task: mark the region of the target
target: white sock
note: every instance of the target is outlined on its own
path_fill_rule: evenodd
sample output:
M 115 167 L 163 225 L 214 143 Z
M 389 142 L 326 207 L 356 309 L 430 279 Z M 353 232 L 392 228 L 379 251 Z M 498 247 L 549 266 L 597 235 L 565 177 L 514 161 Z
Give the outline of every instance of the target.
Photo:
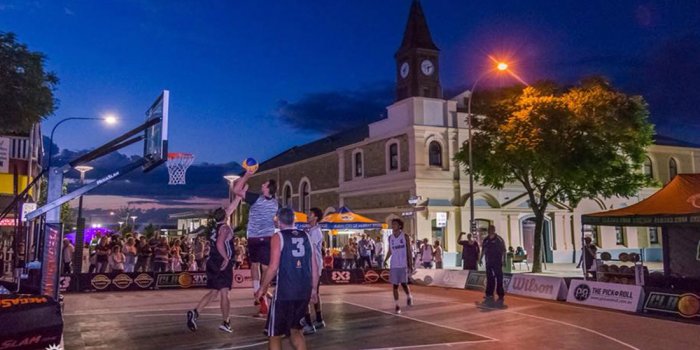
M 252 283 L 253 281 L 253 286 L 254 292 L 258 290 L 260 287 L 260 281 L 258 280 L 253 280 Z

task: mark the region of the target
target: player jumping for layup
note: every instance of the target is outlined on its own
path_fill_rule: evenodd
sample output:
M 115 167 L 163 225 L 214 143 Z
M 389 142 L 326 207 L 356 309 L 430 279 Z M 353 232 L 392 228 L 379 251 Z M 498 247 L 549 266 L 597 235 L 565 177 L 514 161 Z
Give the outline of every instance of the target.
M 234 182 L 234 187 L 233 192 L 245 200 L 250 206 L 249 216 L 247 230 L 248 241 L 249 259 L 251 263 L 251 275 L 253 282 L 253 289 L 256 290 L 260 287 L 260 282 L 265 276 L 270 260 L 270 241 L 275 231 L 274 218 L 279 206 L 276 196 L 276 192 L 277 188 L 276 183 L 272 178 L 261 185 L 261 193 L 259 194 L 246 191 L 245 186 L 247 181 L 255 172 L 248 170 L 243 177 Z M 262 297 L 255 300 L 261 303 L 260 308 L 259 316 L 264 317 L 268 311 L 266 298 Z

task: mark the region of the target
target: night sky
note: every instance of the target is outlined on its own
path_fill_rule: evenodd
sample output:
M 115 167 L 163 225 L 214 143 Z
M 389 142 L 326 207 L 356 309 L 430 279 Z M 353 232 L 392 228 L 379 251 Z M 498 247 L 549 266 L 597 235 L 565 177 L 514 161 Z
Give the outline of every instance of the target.
M 16 33 L 20 41 L 47 55 L 47 67 L 61 78 L 56 93 L 61 105 L 43 126 L 46 135 L 61 118 L 95 116 L 114 112 L 122 119 L 117 127 L 107 127 L 97 122 L 71 122 L 57 130 L 55 141 L 61 149 L 75 151 L 95 147 L 142 122 L 145 110 L 163 89 L 171 90 L 170 151 L 195 153 L 199 167 L 191 172 L 200 182 L 177 193 L 180 197 L 226 197 L 226 187 L 221 175 L 236 167 L 230 163 L 251 156 L 262 161 L 286 149 L 353 126 L 381 118 L 394 98 L 395 63 L 393 56 L 400 44 L 411 0 L 292 1 L 0 1 L 0 31 Z M 646 97 L 659 133 L 700 144 L 700 0 L 666 1 L 503 1 L 423 0 L 422 5 L 435 42 L 441 50 L 441 79 L 447 99 L 467 89 L 478 75 L 490 67 L 489 55 L 509 61 L 512 69 L 528 83 L 548 78 L 569 85 L 590 74 L 604 75 L 625 92 Z M 163 184 L 167 177 L 164 168 L 144 178 L 136 174 L 97 191 L 102 195 L 135 195 L 147 188 L 168 196 L 175 194 L 169 186 L 151 187 L 153 183 Z M 513 85 L 514 79 L 505 76 L 484 81 L 481 87 Z M 141 152 L 135 145 L 126 154 Z
M 310 141 L 342 127 L 377 119 L 393 99 L 394 64 L 393 56 L 401 40 L 410 5 L 409 0 L 298 1 L 0 1 L 0 31 L 12 31 L 32 49 L 46 53 L 48 67 L 62 79 L 56 93 L 61 105 L 44 126 L 46 134 L 57 120 L 71 116 L 95 116 L 112 111 L 123 119 L 119 127 L 107 128 L 96 122 L 76 122 L 57 131 L 56 142 L 61 148 L 80 149 L 93 147 L 140 123 L 146 108 L 163 88 L 171 91 L 171 150 L 193 152 L 199 161 L 223 163 L 252 156 L 263 160 L 291 146 Z M 511 60 L 513 69 L 528 82 L 547 78 L 570 84 L 588 74 L 603 74 L 627 92 L 646 96 L 661 133 L 698 142 L 700 89 L 700 1 L 505 1 L 491 2 L 431 0 L 422 2 L 434 40 L 441 50 L 441 78 L 445 91 L 456 94 L 469 85 L 488 63 L 487 54 Z M 515 81 L 503 78 L 486 84 L 507 85 Z

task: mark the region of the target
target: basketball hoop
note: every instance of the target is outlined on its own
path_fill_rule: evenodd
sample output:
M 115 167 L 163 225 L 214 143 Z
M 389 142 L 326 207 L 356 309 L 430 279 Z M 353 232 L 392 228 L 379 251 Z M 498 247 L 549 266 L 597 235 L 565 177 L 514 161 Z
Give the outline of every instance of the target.
M 169 175 L 169 185 L 177 185 L 186 183 L 185 179 L 186 171 L 191 164 L 192 164 L 194 160 L 194 156 L 189 153 L 168 153 L 167 162 L 166 164 L 168 169 Z

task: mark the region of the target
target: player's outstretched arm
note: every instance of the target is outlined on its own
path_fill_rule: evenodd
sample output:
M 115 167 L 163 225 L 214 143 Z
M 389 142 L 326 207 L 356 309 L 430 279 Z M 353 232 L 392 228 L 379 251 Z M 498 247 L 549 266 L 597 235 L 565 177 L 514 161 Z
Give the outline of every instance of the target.
M 244 175 L 235 181 L 233 183 L 233 190 L 232 192 L 236 194 L 236 196 L 244 198 L 248 187 L 246 186 L 247 182 L 254 173 L 254 171 L 246 171 Z
M 235 211 L 236 210 L 243 199 L 241 196 L 236 195 L 234 198 L 225 209 L 227 218 L 228 217 L 230 217 Z M 247 191 L 248 186 L 246 184 L 243 189 L 243 192 Z

